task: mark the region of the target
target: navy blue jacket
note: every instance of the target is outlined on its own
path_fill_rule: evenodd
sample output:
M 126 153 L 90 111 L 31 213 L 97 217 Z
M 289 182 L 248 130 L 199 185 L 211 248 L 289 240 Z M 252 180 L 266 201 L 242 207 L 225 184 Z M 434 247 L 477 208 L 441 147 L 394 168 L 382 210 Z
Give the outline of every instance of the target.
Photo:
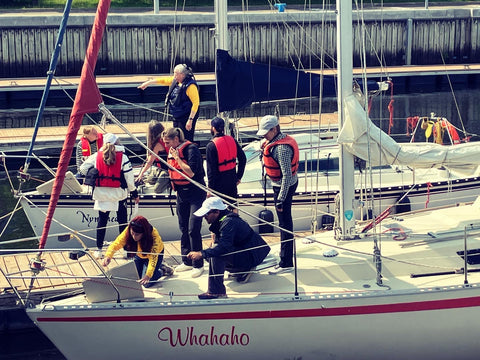
M 252 266 L 257 266 L 263 261 L 270 251 L 270 248 L 260 235 L 255 232 L 246 221 L 242 219 L 236 214 L 227 210 L 221 211 L 218 218 L 210 227 L 210 231 L 215 234 L 215 246 L 202 251 L 202 256 L 206 259 L 213 257 L 217 257 L 241 250 L 253 249 L 245 252 L 234 253 L 234 257 L 238 257 L 251 258 Z M 245 261 L 249 263 L 250 261 Z

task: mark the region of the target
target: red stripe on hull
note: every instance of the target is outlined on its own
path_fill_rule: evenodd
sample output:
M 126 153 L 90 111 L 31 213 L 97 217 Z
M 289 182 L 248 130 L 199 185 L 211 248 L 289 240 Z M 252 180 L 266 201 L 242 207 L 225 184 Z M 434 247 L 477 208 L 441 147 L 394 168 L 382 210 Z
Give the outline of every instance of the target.
M 312 317 L 337 316 L 409 312 L 423 311 L 440 310 L 480 306 L 480 297 L 415 302 L 392 304 L 358 306 L 331 308 L 300 309 L 296 310 L 276 310 L 236 312 L 205 313 L 133 316 L 109 316 L 87 317 L 42 317 L 36 318 L 38 322 L 126 322 L 151 321 L 177 321 L 200 320 L 221 320 L 254 319 L 291 318 Z

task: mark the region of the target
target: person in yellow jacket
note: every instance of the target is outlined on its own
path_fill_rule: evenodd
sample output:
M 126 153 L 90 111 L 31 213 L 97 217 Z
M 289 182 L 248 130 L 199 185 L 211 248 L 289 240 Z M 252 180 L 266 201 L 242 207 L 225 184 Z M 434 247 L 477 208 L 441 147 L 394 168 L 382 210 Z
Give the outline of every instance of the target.
M 133 257 L 140 280 L 138 281 L 146 288 L 153 286 L 162 275 L 169 276 L 173 274 L 173 268 L 163 263 L 164 246 L 162 240 L 157 230 L 148 221 L 144 216 L 136 216 L 130 222 L 128 226 L 109 246 L 106 252 L 103 262 L 103 266 L 108 266 L 112 260 L 114 253 L 122 248 L 126 250 L 129 257 Z
M 173 76 L 163 76 L 143 82 L 138 88 L 144 90 L 151 85 L 155 85 L 169 86 L 165 101 L 165 104 L 168 108 L 168 112 L 173 116 L 173 127 L 181 128 L 187 140 L 194 142 L 194 133 L 197 120 L 199 116 L 199 106 L 200 102 L 198 85 L 191 68 L 185 64 L 179 64 L 174 67 Z

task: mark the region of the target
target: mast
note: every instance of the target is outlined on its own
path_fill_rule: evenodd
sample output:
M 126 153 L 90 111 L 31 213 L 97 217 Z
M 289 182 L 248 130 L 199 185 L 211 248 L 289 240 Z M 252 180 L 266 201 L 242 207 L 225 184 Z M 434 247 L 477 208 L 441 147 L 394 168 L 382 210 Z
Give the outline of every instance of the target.
M 353 94 L 352 88 L 353 78 L 353 37 L 352 14 L 352 2 L 348 0 L 337 0 L 337 56 L 338 78 L 338 116 L 339 128 L 340 130 L 345 122 L 346 113 L 344 104 L 347 97 Z M 340 169 L 340 209 L 339 224 L 341 231 L 337 240 L 343 240 L 352 239 L 355 235 L 355 221 L 353 209 L 354 195 L 354 156 L 347 151 L 345 145 L 340 144 L 340 160 L 339 165 Z
M 34 130 L 31 141 L 23 168 L 21 173 L 26 174 L 28 171 L 35 141 L 42 118 L 44 109 L 47 101 L 50 88 L 53 77 L 54 76 L 64 37 L 71 8 L 72 2 L 74 0 L 67 0 L 65 6 L 61 23 L 59 28 L 59 32 L 57 38 L 55 48 L 52 54 L 49 69 L 47 73 L 47 79 L 42 96 L 40 105 L 36 117 Z
M 228 9 L 227 0 L 214 0 L 215 20 L 215 41 L 216 51 L 220 49 L 228 51 L 229 49 L 228 25 L 227 18 Z M 219 109 L 218 94 L 218 83 L 216 79 L 216 89 L 217 109 L 217 113 L 220 113 Z M 225 134 L 229 134 L 228 120 L 221 114 L 225 121 Z M 217 53 L 215 59 L 216 63 L 215 66 L 215 77 L 217 80 Z
M 51 223 L 62 187 L 64 182 L 65 176 L 76 140 L 77 134 L 82 123 L 83 116 L 88 113 L 93 113 L 98 112 L 99 106 L 103 101 L 96 83 L 94 72 L 97 60 L 98 53 L 101 45 L 103 34 L 110 5 L 110 0 L 100 0 L 98 4 L 97 10 L 83 66 L 79 85 L 70 117 L 67 134 L 61 153 L 49 204 L 42 234 L 39 245 L 39 249 L 43 249 L 45 246 Z

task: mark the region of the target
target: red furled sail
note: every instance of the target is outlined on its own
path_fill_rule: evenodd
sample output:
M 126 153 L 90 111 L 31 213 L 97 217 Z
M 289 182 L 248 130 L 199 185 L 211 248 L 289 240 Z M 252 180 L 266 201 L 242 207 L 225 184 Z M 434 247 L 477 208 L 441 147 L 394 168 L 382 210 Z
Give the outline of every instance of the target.
M 97 10 L 82 70 L 80 82 L 76 95 L 69 122 L 67 135 L 62 149 L 48 208 L 43 230 L 39 245 L 39 249 L 43 249 L 45 246 L 53 216 L 64 181 L 67 169 L 76 140 L 77 134 L 82 123 L 83 116 L 88 113 L 98 112 L 98 107 L 103 101 L 96 83 L 94 73 L 98 54 L 102 41 L 103 34 L 110 5 L 110 0 L 100 0 L 98 4 Z

